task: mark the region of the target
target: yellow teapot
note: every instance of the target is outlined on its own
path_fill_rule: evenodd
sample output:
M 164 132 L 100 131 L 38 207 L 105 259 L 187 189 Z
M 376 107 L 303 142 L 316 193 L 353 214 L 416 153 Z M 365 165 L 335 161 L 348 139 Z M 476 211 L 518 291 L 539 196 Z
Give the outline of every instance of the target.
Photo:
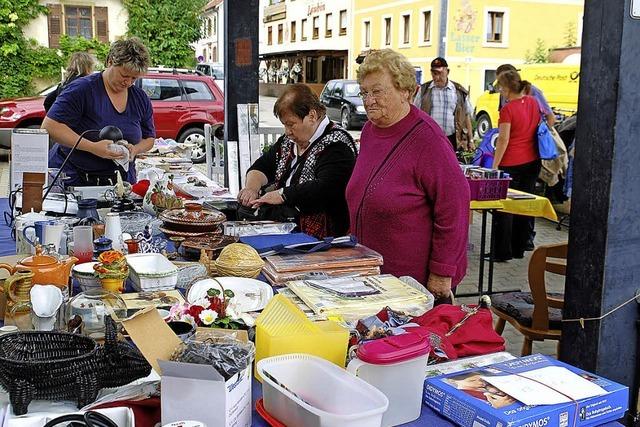
M 64 294 L 68 295 L 67 291 L 71 270 L 73 266 L 79 259 L 73 256 L 61 261 L 54 256 L 42 254 L 42 246 L 37 244 L 35 255 L 24 258 L 19 263 L 14 266 L 0 262 L 0 269 L 6 269 L 11 274 L 18 272 L 31 271 L 34 275 L 31 281 L 35 284 L 52 284 L 62 289 Z

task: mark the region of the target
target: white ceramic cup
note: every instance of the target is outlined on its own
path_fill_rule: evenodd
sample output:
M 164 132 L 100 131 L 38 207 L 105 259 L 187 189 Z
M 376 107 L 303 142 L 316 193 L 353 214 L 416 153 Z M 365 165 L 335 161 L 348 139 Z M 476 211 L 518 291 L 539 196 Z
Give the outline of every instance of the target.
M 55 247 L 56 251 L 59 251 L 61 245 L 61 241 L 64 233 L 65 225 L 63 224 L 57 223 L 55 224 L 48 224 L 44 226 L 43 237 L 43 241 L 44 247 L 52 243 Z

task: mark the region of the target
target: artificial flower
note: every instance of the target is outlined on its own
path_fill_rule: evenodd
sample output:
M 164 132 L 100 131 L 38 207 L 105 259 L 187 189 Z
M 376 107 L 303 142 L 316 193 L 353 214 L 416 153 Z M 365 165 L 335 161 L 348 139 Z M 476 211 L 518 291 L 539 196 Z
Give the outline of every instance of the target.
M 210 326 L 218 317 L 218 313 L 215 311 L 209 309 L 205 309 L 199 314 L 199 318 L 205 326 Z

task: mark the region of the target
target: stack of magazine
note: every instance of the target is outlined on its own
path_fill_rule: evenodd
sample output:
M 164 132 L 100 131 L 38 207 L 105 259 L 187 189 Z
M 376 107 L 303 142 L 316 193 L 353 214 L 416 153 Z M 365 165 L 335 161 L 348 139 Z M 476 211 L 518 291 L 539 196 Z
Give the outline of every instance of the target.
M 361 276 L 380 274 L 380 267 L 383 263 L 383 258 L 378 252 L 359 244 L 354 247 L 335 247 L 325 251 L 302 254 L 272 255 L 266 257 L 263 272 L 272 285 L 283 285 L 288 281 L 304 279 L 310 273 L 320 274 L 328 277 Z
M 303 280 L 288 282 L 287 287 L 317 315 L 332 316 L 339 316 L 347 320 L 354 320 L 374 315 L 384 308 L 388 307 L 412 316 L 418 316 L 423 314 L 433 306 L 433 297 L 426 290 L 414 287 L 391 275 L 373 275 L 375 276 L 347 277 L 324 280 Z

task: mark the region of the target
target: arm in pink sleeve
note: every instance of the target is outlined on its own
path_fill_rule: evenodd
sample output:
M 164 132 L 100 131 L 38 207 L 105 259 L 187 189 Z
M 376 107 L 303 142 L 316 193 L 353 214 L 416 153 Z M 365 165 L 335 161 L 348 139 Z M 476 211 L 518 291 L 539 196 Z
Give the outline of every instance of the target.
M 469 187 L 449 143 L 443 136 L 435 132 L 425 134 L 425 138 L 438 138 L 442 141 L 433 141 L 427 144 L 428 149 L 423 150 L 417 166 L 420 182 L 426 193 L 426 201 L 432 205 L 433 218 L 433 228 L 431 254 L 428 266 L 430 272 L 447 277 L 454 277 L 462 262 L 466 268 L 466 256 L 468 237 L 468 227 L 470 203 L 470 196 Z

